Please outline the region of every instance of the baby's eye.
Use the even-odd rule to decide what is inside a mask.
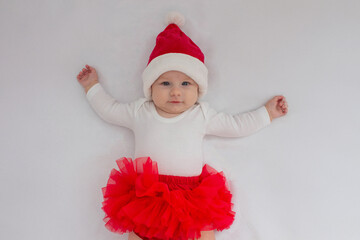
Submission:
[[[190,82],[186,82],[186,81],[181,84],[184,86],[190,85]]]
[[[166,81],[165,81],[161,83],[161,85],[168,86],[170,83]]]

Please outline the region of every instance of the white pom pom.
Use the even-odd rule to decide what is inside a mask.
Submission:
[[[169,12],[167,15],[166,20],[166,24],[171,24],[173,23],[180,27],[184,25],[185,23],[185,17],[181,14],[178,12],[172,11],[174,12]]]

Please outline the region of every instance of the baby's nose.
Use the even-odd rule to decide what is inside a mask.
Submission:
[[[170,92],[170,93],[172,96],[176,96],[181,95],[181,91],[180,88],[176,87],[173,87]]]

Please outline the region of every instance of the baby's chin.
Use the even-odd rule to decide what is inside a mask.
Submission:
[[[167,109],[170,111],[178,113],[180,112],[180,113],[185,111],[191,108],[193,106],[191,105],[187,105],[183,103],[176,103],[174,104],[169,104]]]
[[[170,109],[166,109],[166,113],[167,112],[171,114],[180,114],[186,111],[188,109],[184,108],[175,108],[177,109],[172,108]]]
[[[191,105],[190,107],[186,106],[187,107],[183,106],[175,106],[177,107],[173,107],[163,108],[162,110],[167,113],[169,114],[178,115],[179,115],[191,108]]]

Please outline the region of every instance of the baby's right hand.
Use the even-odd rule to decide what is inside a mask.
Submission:
[[[89,66],[90,65],[86,65],[85,68],[82,69],[77,76],[77,78],[78,82],[82,85],[86,93],[91,87],[97,83],[98,83],[98,76],[95,69],[94,68]]]

